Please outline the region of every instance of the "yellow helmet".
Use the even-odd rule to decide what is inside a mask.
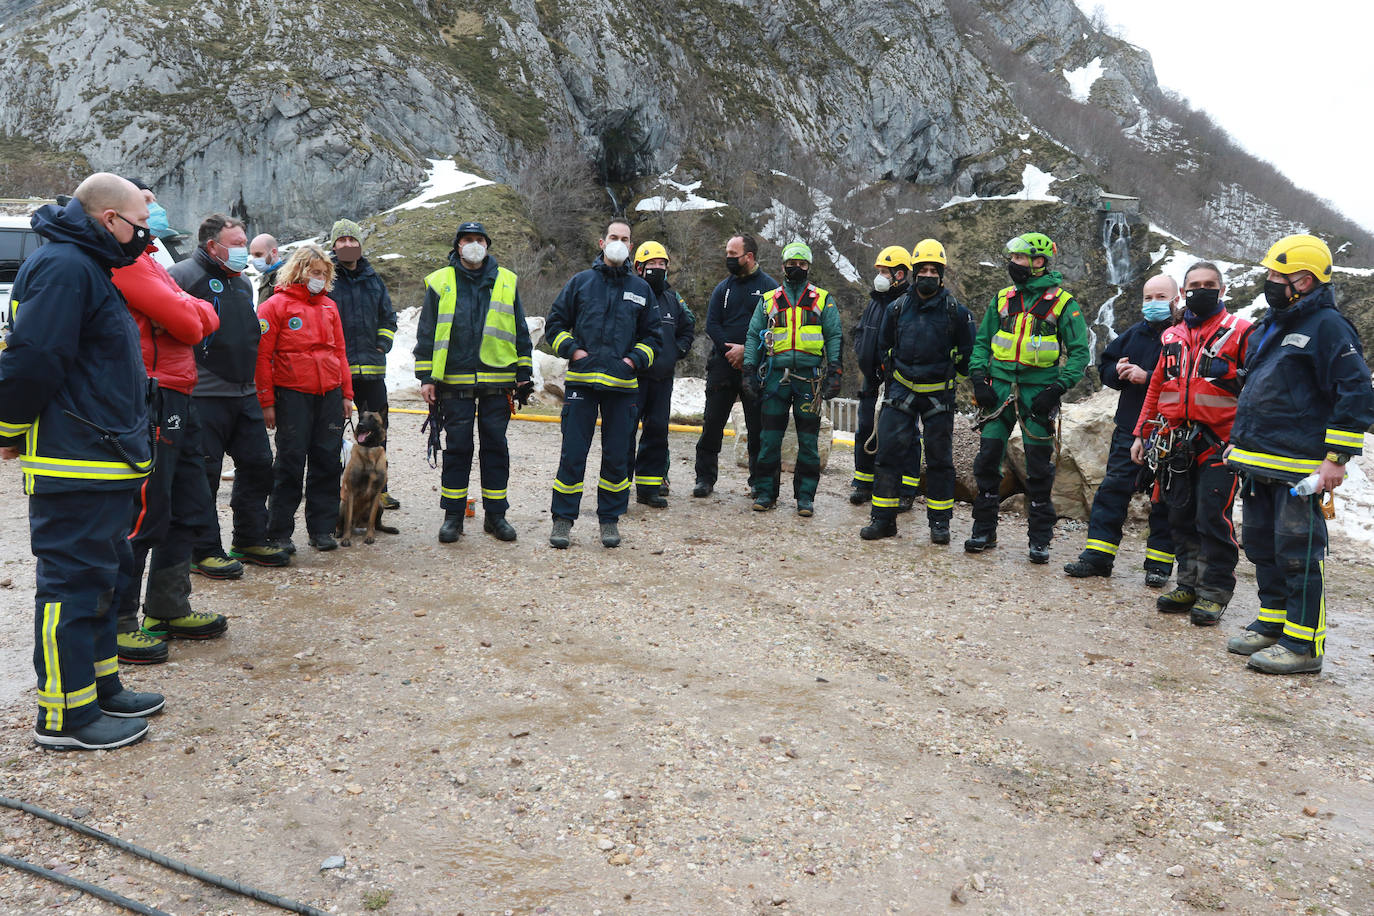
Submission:
[[[637,250],[634,259],[635,265],[640,263],[659,258],[669,260],[668,254],[664,246],[659,242],[650,240],[641,244]]]
[[[894,245],[886,247],[880,251],[875,262],[874,267],[886,267],[892,269],[900,267],[910,271],[912,262],[910,253],[903,247]]]
[[[947,260],[945,250],[941,244],[935,239],[922,239],[914,248],[912,254],[912,261],[913,265],[924,263],[933,263],[943,267],[947,266]]]
[[[1313,235],[1297,234],[1282,238],[1271,247],[1261,263],[1265,267],[1282,274],[1289,275],[1302,271],[1310,271],[1320,284],[1332,281],[1333,257],[1327,244]]]

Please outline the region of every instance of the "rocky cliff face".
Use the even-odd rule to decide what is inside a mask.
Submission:
[[[94,166],[156,177],[162,197],[177,212],[197,215],[226,207],[282,234],[313,232],[341,212],[376,212],[416,186],[425,155],[460,154],[495,179],[509,179],[527,153],[556,135],[573,137],[612,183],[662,172],[683,157],[766,128],[759,150],[795,148],[863,181],[892,176],[970,194],[984,176],[996,172],[1034,118],[1016,108],[1001,80],[970,49],[944,0],[783,0],[693,0],[663,8],[545,0],[512,0],[476,11],[445,0],[352,2],[323,6],[301,0],[240,0],[202,4],[121,0],[100,4],[0,0],[0,133],[30,137],[57,149],[80,150]],[[1133,105],[1156,92],[1147,56],[1093,30],[1071,0],[1005,0],[987,3],[983,27],[1046,68],[1077,66],[1098,56],[1108,69],[1093,91]],[[1120,118],[1132,124],[1139,115],[1126,104]]]

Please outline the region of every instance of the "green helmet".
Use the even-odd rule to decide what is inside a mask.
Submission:
[[[1025,254],[1032,258],[1041,257],[1051,260],[1057,253],[1057,248],[1054,242],[1047,236],[1041,233],[1033,232],[1020,235],[1010,240],[1006,245],[1006,253],[1011,254]]]
[[[782,255],[783,262],[794,259],[805,260],[808,264],[812,263],[813,259],[811,250],[807,244],[799,240],[795,240],[787,245],[783,250]]]

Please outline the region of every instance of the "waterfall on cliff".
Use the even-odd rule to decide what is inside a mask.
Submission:
[[[1090,328],[1090,345],[1095,355],[1098,351],[1097,326],[1105,328],[1105,344],[1118,336],[1114,326],[1114,305],[1122,292],[1122,286],[1129,281],[1131,274],[1131,255],[1130,251],[1131,229],[1125,213],[1108,211],[1103,215],[1102,232],[1102,241],[1106,256],[1108,279],[1117,292],[1102,303]]]

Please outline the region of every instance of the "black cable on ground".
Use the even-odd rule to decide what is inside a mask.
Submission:
[[[122,896],[116,893],[58,872],[47,869],[24,860],[0,854],[0,865],[4,865],[62,884],[144,916],[172,916],[165,911],[159,910]]]
[[[329,916],[323,910],[266,892],[179,861],[100,831],[74,820],[27,803],[0,796],[0,806],[28,813],[58,825],[63,826],[130,853],[201,881],[278,908],[307,916]]]

